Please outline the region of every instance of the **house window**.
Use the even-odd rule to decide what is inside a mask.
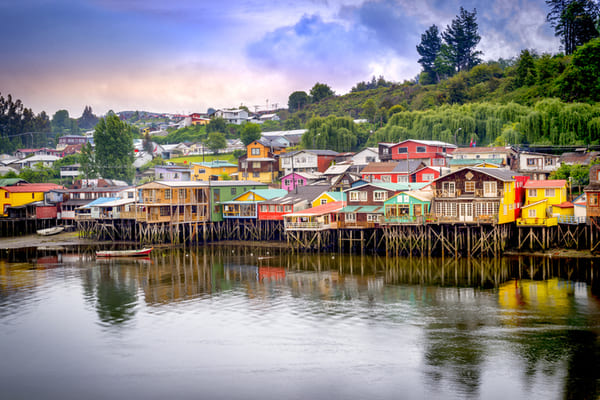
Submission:
[[[160,216],[164,217],[165,216],[169,216],[170,214],[169,206],[161,206],[160,209]]]
[[[346,219],[345,217],[346,222],[356,222],[356,214],[352,213],[346,213],[345,215]]]
[[[418,153],[425,153],[426,151],[426,147],[424,146],[417,146],[416,151]]]
[[[354,191],[350,192],[350,201],[359,201],[359,192],[357,191]]]
[[[241,163],[241,167],[242,169],[246,169],[248,166],[248,165],[247,161],[245,161]],[[201,173],[204,171],[201,171],[203,170],[199,171]]]
[[[389,154],[389,148],[383,148],[382,150],[382,154],[386,155]]]
[[[388,196],[388,192],[386,191],[375,191],[374,194],[374,201],[386,201]]]
[[[179,189],[179,198],[182,199],[186,199],[187,195],[187,193],[186,189]]]
[[[546,188],[545,191],[545,197],[554,197],[555,195],[555,189],[551,188]]]
[[[450,196],[454,196],[455,194],[455,182],[443,182],[442,187],[443,192]]]
[[[591,206],[597,206],[598,204],[598,194],[596,193],[589,193],[588,196],[588,204]]]
[[[552,165],[554,164],[554,160],[551,158],[546,158],[545,160],[545,164],[548,165]]]
[[[406,175],[399,175],[397,178],[398,183],[408,183],[409,181],[408,176]]]
[[[398,150],[398,154],[404,154],[408,153],[408,148],[406,147],[399,147]]]
[[[260,169],[261,167],[261,163],[259,162],[253,162],[252,164],[252,168],[255,169]]]
[[[220,200],[220,189],[214,189],[213,196],[213,201],[215,202],[219,202]]]
[[[260,155],[260,148],[252,148],[251,151],[251,155]]]
[[[166,189],[164,193],[164,198],[167,200],[171,199],[171,189]]]
[[[276,208],[277,212],[283,212],[283,207],[282,205],[278,205]]]
[[[290,186],[291,182],[291,181],[290,179],[286,179],[285,178],[284,183],[286,186]]]
[[[366,191],[362,191],[358,193],[360,193],[360,201],[367,201],[368,197],[368,195]]]
[[[320,202],[321,205],[323,205],[327,204],[327,200],[325,199],[321,199]]]
[[[435,179],[434,174],[423,174],[422,176],[422,180],[426,182],[429,182],[434,180]]]
[[[391,181],[391,176],[389,175],[382,175],[381,177],[381,181],[385,183],[390,183]]]
[[[237,188],[233,187],[235,188],[231,188],[231,193],[232,197],[234,194],[235,196],[237,192]]]
[[[532,158],[528,158],[527,161],[527,165],[530,166],[535,166],[536,164],[536,159]]]
[[[285,165],[289,165],[290,163],[290,158],[284,158],[282,162]]]
[[[536,209],[534,208],[532,208],[528,210],[528,217],[531,218],[536,218]]]
[[[260,176],[260,172],[253,172],[253,178],[259,178]]]
[[[285,205],[285,212],[292,212],[292,206],[290,205]]]
[[[475,191],[475,182],[471,182],[467,181],[469,182],[465,182],[465,192],[470,193],[474,193]]]
[[[261,205],[260,211],[263,212],[268,212],[268,207],[269,209],[268,205]]]
[[[10,198],[10,196],[9,192],[5,192],[5,198],[8,198],[6,199]]]
[[[444,166],[445,164],[445,159],[443,158],[432,158],[431,160],[431,164],[434,166]]]
[[[377,222],[379,219],[379,215],[377,214],[367,214],[367,221],[370,222]]]
[[[528,197],[536,197],[537,195],[537,190],[535,189],[528,189]]]
[[[484,182],[484,197],[496,197],[497,195],[497,186],[496,182],[486,181],[488,182]]]

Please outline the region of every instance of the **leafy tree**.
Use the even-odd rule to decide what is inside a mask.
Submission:
[[[240,136],[240,140],[247,146],[254,141],[261,138],[261,129],[260,125],[253,123],[246,123],[243,127]]]
[[[227,128],[227,124],[225,120],[220,117],[216,117],[218,118],[213,118],[206,126],[206,131],[207,133],[216,132],[226,132]]]
[[[150,154],[153,154],[154,146],[152,142],[152,139],[149,132],[147,132],[144,134],[143,143],[143,147],[144,151]]]
[[[362,105],[363,112],[362,114],[368,121],[372,123],[375,119],[375,115],[377,111],[377,107],[374,100],[372,98],[368,98]]]
[[[98,121],[98,117],[92,113],[92,108],[89,106],[85,106],[83,113],[78,122],[79,127],[83,129],[90,129],[94,127]]]
[[[96,126],[94,135],[95,151],[95,163],[102,177],[109,179],[117,179],[132,182],[135,172],[132,164],[134,160],[133,143],[133,132],[131,128],[116,115],[112,114],[100,119]]]
[[[314,117],[307,124],[308,131],[301,137],[301,145],[303,148],[324,149],[329,149],[341,152],[355,150],[365,144],[359,140],[358,129],[350,117],[340,117],[330,116],[326,118]]]
[[[454,57],[452,48],[446,44],[442,44],[439,52],[434,62],[434,68],[435,78],[438,82],[443,79],[446,79],[454,75],[455,71]]]
[[[393,85],[393,82],[389,81],[386,81],[384,77],[380,76],[376,79],[374,75],[370,82],[366,82],[362,81],[356,84],[351,90],[351,92],[358,92],[385,87],[389,87]]]
[[[68,110],[57,110],[53,116],[51,121],[52,127],[53,132],[60,133],[71,130],[72,126],[71,120],[70,120]]]
[[[425,33],[421,35],[421,43],[416,47],[420,57],[418,62],[423,67],[423,71],[432,79],[428,82],[421,82],[424,84],[435,83],[440,80],[435,71],[435,61],[440,51],[442,42],[437,25],[431,25]]]
[[[312,102],[317,103],[324,99],[328,97],[334,96],[334,93],[330,87],[326,84],[319,83],[317,82],[310,91],[310,97],[311,95]]]
[[[570,101],[600,101],[600,38],[591,41],[577,49],[573,55],[571,64],[566,69],[557,81],[561,93],[564,99]]]
[[[211,132],[205,142],[206,146],[214,153],[217,154],[219,150],[223,149],[227,147],[227,142],[224,134],[220,132]]]
[[[481,39],[477,31],[478,27],[476,20],[476,8],[471,13],[460,6],[460,12],[442,34],[442,37],[447,45],[450,47],[453,64],[456,71],[468,70],[481,62],[480,56],[483,52],[474,50]]]
[[[296,91],[289,95],[288,102],[288,108],[290,112],[295,112],[300,110],[311,101],[307,93],[303,91]]]
[[[550,7],[550,11],[547,16],[547,21],[551,24],[555,31],[555,35],[561,39],[562,46],[566,54],[572,54],[578,46],[582,45],[590,40],[599,36],[599,33],[595,25],[600,13],[597,2],[590,0],[546,0],[546,4]]]
[[[302,125],[300,119],[295,115],[294,115],[284,121],[284,126],[282,127],[286,130],[291,130],[300,129]]]
[[[30,168],[26,167],[20,171],[19,177],[31,183],[45,183],[50,181],[51,179],[56,178],[55,173],[53,169],[45,166],[41,162],[34,165],[34,168]]]

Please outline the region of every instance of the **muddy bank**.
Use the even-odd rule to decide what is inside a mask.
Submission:
[[[106,242],[100,242],[88,239],[80,238],[77,232],[65,232],[51,236],[42,236],[35,234],[16,237],[0,238],[0,250],[11,249],[15,249],[37,247],[51,247],[72,246],[83,245],[106,244]]]

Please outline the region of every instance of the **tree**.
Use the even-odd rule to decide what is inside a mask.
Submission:
[[[54,113],[51,123],[52,127],[52,131],[56,133],[62,133],[71,129],[72,126],[68,111],[66,110],[59,110]]]
[[[216,132],[225,132],[227,128],[227,123],[222,117],[212,118],[211,120],[206,126],[206,131],[207,133]]]
[[[133,136],[132,129],[116,115],[112,114],[100,119],[96,126],[94,135],[95,151],[95,163],[98,170],[103,178],[125,180],[123,181],[132,182],[135,172],[133,166],[134,157],[133,146]]]
[[[83,129],[90,129],[94,127],[98,121],[98,117],[92,113],[92,108],[89,106],[85,106],[83,113],[78,122],[79,127]]]
[[[521,53],[517,62],[516,69],[516,82],[517,87],[530,86],[536,83],[536,69],[534,57],[529,50],[525,49]]]
[[[147,132],[144,134],[143,143],[143,147],[144,151],[150,154],[153,154],[154,146],[152,142],[152,139],[149,132]]]
[[[307,93],[303,91],[295,91],[289,96],[288,101],[288,106],[289,112],[295,112],[300,110],[309,103],[310,99]]]
[[[362,114],[369,122],[373,123],[375,119],[375,115],[377,111],[377,107],[374,100],[372,98],[368,98],[362,105],[363,112]]]
[[[313,103],[317,103],[326,98],[334,95],[334,93],[330,87],[326,84],[319,83],[317,82],[310,91],[310,95]]]
[[[432,25],[425,33],[421,35],[421,40],[420,44],[416,46],[418,54],[421,56],[417,62],[423,67],[423,71],[433,78],[431,82],[421,82],[426,84],[431,83],[435,83],[440,80],[435,72],[435,61],[440,51],[442,42],[437,25]]]
[[[283,128],[286,130],[291,130],[300,129],[302,125],[300,120],[295,114],[284,121]]]
[[[597,38],[580,47],[574,52],[571,63],[565,70],[557,81],[561,94],[565,100],[572,101],[600,101],[600,38]]]
[[[470,69],[481,62],[480,56],[483,52],[474,50],[481,39],[477,31],[478,27],[476,20],[476,8],[471,13],[460,6],[460,12],[442,34],[442,37],[451,50],[451,56],[454,67],[457,72]]]
[[[227,142],[224,134],[220,132],[212,132],[207,136],[209,137],[205,140],[205,144],[213,153],[218,154],[219,150],[223,149],[227,147]]]
[[[260,125],[253,123],[246,123],[243,127],[240,136],[240,140],[247,146],[254,141],[261,138],[261,129]]]
[[[588,0],[546,0],[546,4],[550,7],[550,11],[547,16],[547,20],[555,30],[555,36],[560,37],[563,49],[566,55],[572,54],[578,46],[585,44],[590,40],[599,36],[599,32],[595,25],[600,13],[598,5],[596,1]]]

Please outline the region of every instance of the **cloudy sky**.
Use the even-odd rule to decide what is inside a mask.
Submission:
[[[345,94],[358,82],[382,75],[388,80],[401,81],[414,78],[420,71],[415,48],[423,32],[434,23],[443,30],[458,13],[461,5],[470,11],[476,7],[484,59],[512,58],[525,48],[552,53],[559,51],[559,44],[545,18],[548,11],[544,0],[283,0],[276,1],[242,0],[204,1],[200,0],[0,0],[0,61],[0,93],[5,96],[10,93],[36,112],[45,111],[51,115],[58,109],[67,109],[72,117],[79,117],[85,105],[90,105],[95,113],[101,115],[108,111],[135,110],[176,113],[205,112],[207,108],[235,107],[243,104],[252,109],[287,105],[288,95],[297,90],[309,91],[316,82],[328,83],[337,94]]]

